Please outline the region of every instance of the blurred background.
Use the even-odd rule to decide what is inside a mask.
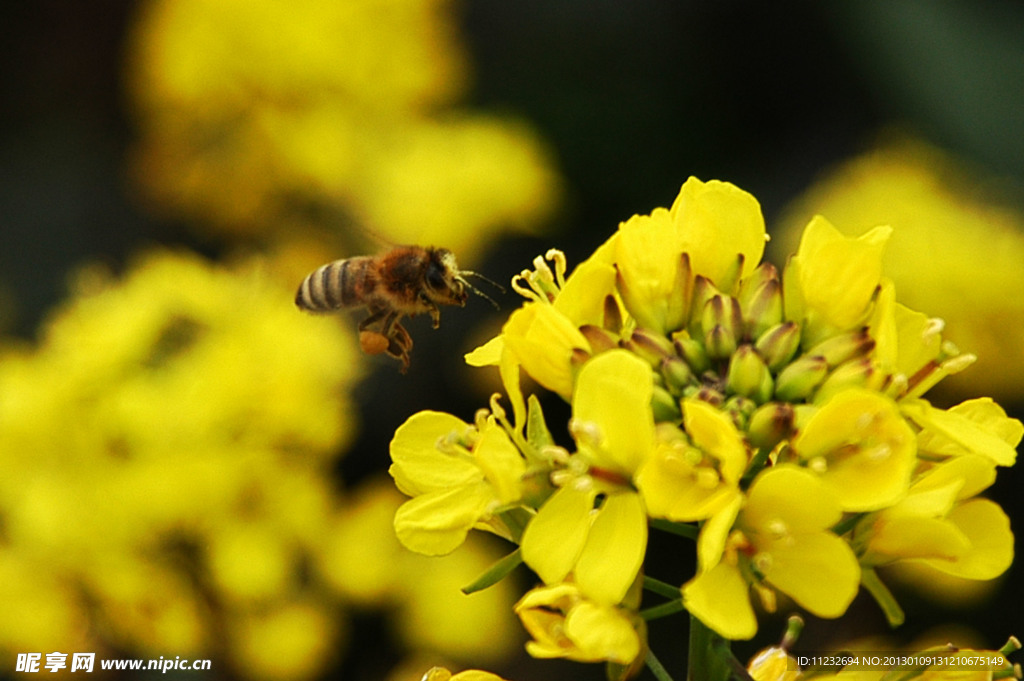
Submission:
[[[401,499],[386,476],[388,441],[397,426],[419,409],[447,410],[468,421],[498,386],[496,375],[465,367],[461,356],[495,334],[503,317],[479,299],[443,312],[440,331],[421,318],[407,324],[416,344],[407,376],[394,361],[359,353],[353,314],[319,319],[297,313],[291,300],[301,277],[322,263],[411,242],[449,247],[465,266],[503,283],[552,246],[577,263],[630,215],[669,205],[687,176],[731,181],[759,198],[773,239],[770,256],[780,267],[815,212],[854,235],[883,222],[896,228],[886,263],[901,302],[946,320],[946,336],[981,359],[931,396],[941,406],[990,394],[1019,419],[1024,413],[1024,8],[1015,0],[843,0],[832,3],[650,0],[172,0],[75,2],[36,0],[0,8],[3,106],[0,147],[0,678],[13,678],[17,652],[97,652],[97,657],[210,658],[213,671],[168,673],[168,678],[414,680],[433,664],[489,668],[511,679],[602,678],[601,667],[529,660],[509,606],[531,577],[466,598],[456,593],[502,553],[501,545],[480,541],[442,560],[404,553],[391,536],[391,516]],[[898,589],[908,620],[888,648],[943,627],[970,629],[957,640],[995,648],[1024,629],[1024,571],[1018,562],[1001,580],[978,586],[920,577],[931,589]],[[801,644],[808,651],[886,627],[876,605],[865,597],[839,622],[810,622]],[[686,627],[681,617],[654,626],[653,646],[667,666],[680,668]],[[654,541],[663,580],[680,583],[692,573],[690,546]],[[1023,473],[1009,468],[989,491],[1021,528]],[[735,646],[741,659],[782,635],[780,618],[766,620],[756,641]],[[515,295],[497,295],[505,314],[519,305]]]

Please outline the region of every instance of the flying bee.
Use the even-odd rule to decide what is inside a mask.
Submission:
[[[497,303],[466,280],[465,276],[476,276],[503,291],[502,287],[477,273],[459,269],[454,255],[449,249],[403,245],[377,256],[361,256],[333,261],[316,269],[303,280],[296,294],[295,303],[301,309],[315,313],[326,313],[345,308],[366,307],[370,315],[358,324],[361,349],[368,354],[386,353],[402,362],[401,370],[404,374],[410,363],[409,357],[413,341],[401,323],[403,317],[426,313],[430,314],[435,330],[440,325],[440,305],[465,306],[470,291],[484,298],[497,308]]]

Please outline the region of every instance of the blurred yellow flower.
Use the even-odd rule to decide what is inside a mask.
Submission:
[[[846,234],[854,235],[880,224],[892,226],[893,235],[883,257],[886,276],[894,281],[901,301],[945,321],[946,337],[963,350],[978,355],[977,367],[944,383],[945,389],[969,394],[986,393],[1002,399],[1020,399],[1024,382],[1024,298],[1016,294],[1024,289],[1024,217],[962,165],[939,150],[915,140],[899,139],[882,144],[863,156],[848,161],[815,184],[786,211],[776,243],[783,253],[795,247],[808,214],[821,212]]]
[[[476,662],[498,662],[511,655],[519,641],[511,609],[515,599],[511,583],[503,582],[483,591],[467,595],[460,590],[482,574],[499,555],[498,548],[487,542],[472,539],[444,557],[427,557],[404,550],[393,530],[393,518],[404,497],[382,479],[372,479],[353,490],[345,506],[337,515],[328,537],[318,545],[317,566],[333,589],[346,601],[362,609],[393,613],[391,626],[400,637],[404,648],[430,655]]]
[[[311,597],[316,585],[303,577],[304,558],[328,530],[333,498],[327,482],[330,463],[351,439],[354,423],[349,390],[360,374],[353,339],[336,327],[324,327],[290,309],[291,287],[268,278],[258,259],[221,269],[185,253],[157,252],[143,259],[120,282],[88,269],[79,277],[77,295],[48,322],[37,347],[4,346],[0,358],[0,450],[5,451],[5,474],[0,479],[0,507],[7,541],[0,567],[0,649],[127,650],[231,659],[239,671],[263,678],[305,679],[320,672],[330,657],[333,637],[342,624],[329,601]]]
[[[397,3],[384,0],[302,0],[287,3],[276,0],[148,0],[137,17],[128,49],[127,80],[141,133],[133,164],[134,179],[156,208],[197,218],[208,226],[248,234],[285,233],[300,225],[335,230],[353,251],[367,246],[358,228],[392,243],[444,244],[468,263],[499,230],[528,231],[551,212],[558,195],[558,182],[549,155],[536,135],[523,124],[458,108],[469,70],[457,40],[453,9],[449,0],[419,0]]]

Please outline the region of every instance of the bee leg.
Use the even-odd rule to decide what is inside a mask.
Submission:
[[[401,315],[396,312],[386,313],[382,311],[378,316],[383,316],[383,321],[381,325],[381,334],[388,339],[387,354],[392,357],[398,359],[402,362],[401,373],[406,373],[410,363],[410,352],[413,345],[413,341],[407,331],[400,323]]]
[[[369,316],[361,321],[357,327],[359,331],[363,331],[373,324],[384,318],[387,313],[387,310],[377,310],[372,312]],[[387,322],[386,320],[383,326],[386,326]],[[382,334],[387,336],[387,333]]]
[[[413,341],[405,328],[400,324],[396,323],[393,328],[393,331],[391,337],[396,343],[408,353],[411,349],[413,345]]]
[[[395,323],[391,331],[387,353],[402,362],[401,373],[405,374],[410,364],[410,353],[413,343],[411,338],[408,333],[401,324]]]
[[[436,303],[429,299],[426,295],[421,292],[418,297],[420,301],[424,304],[432,320],[432,325],[434,329],[439,328],[440,320],[440,310]]]
[[[405,374],[410,364],[410,353],[413,343],[411,338],[407,332],[401,324],[395,323],[392,328],[388,340],[388,345],[386,351],[388,355],[403,362],[399,372]]]

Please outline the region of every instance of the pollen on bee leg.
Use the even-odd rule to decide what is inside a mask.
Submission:
[[[390,342],[389,338],[375,331],[363,330],[359,335],[360,347],[365,354],[372,355],[377,355],[386,352],[389,346]]]

